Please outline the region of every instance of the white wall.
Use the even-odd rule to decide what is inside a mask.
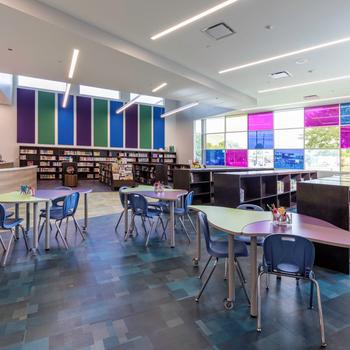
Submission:
[[[17,134],[17,122],[16,109],[15,105],[0,105],[0,152],[3,160],[14,161],[17,166],[19,155],[18,157]]]

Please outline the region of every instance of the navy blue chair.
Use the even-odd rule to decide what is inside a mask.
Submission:
[[[62,207],[51,207],[49,215],[49,220],[53,220],[57,229],[56,234],[56,239],[58,234],[61,238],[66,249],[68,249],[68,245],[67,236],[69,220],[71,217],[75,225],[76,230],[78,230],[84,241],[86,238],[81,229],[75,217],[75,215],[79,202],[79,198],[80,196],[78,192],[75,192],[66,196],[64,199]],[[45,211],[40,214],[40,217],[44,219],[43,223],[40,229],[39,235],[39,239],[40,239],[46,220],[46,213]],[[64,237],[61,228],[63,220],[66,220],[65,233]]]
[[[192,191],[186,195],[184,199],[184,203],[183,207],[174,207],[175,223],[177,218],[178,219],[186,235],[189,242],[190,244],[191,240],[189,234],[185,225],[185,219],[186,217],[189,221],[194,231],[196,231],[196,229],[192,220],[189,214],[189,206],[192,205],[194,192]],[[167,208],[162,211],[165,213],[169,213],[169,209]],[[166,228],[167,228],[169,221],[169,217],[166,223]]]
[[[121,186],[119,189],[119,196],[121,204],[123,208],[123,209],[125,209],[125,198],[127,195],[122,192],[129,188],[127,187],[129,186]],[[118,228],[119,225],[124,215],[124,212],[125,211],[123,210],[120,215],[116,225],[115,228],[115,232],[117,232]],[[128,203],[128,210],[131,209],[131,205],[129,200]]]
[[[6,211],[5,207],[1,204],[0,205],[0,230],[9,231],[10,233],[10,238],[8,243],[6,247],[5,243],[0,235],[0,243],[4,251],[4,255],[3,259],[2,266],[5,266],[8,258],[9,252],[11,248],[12,243],[16,240],[15,229],[18,225],[21,228],[27,251],[28,249],[28,244],[26,234],[22,225],[23,219],[20,218],[16,219],[12,219],[7,217],[6,215]]]
[[[313,304],[313,288],[316,288],[320,328],[321,332],[321,343],[322,347],[326,346],[323,315],[319,285],[315,278],[315,275],[312,269],[315,257],[315,249],[313,243],[303,237],[293,235],[277,234],[268,236],[265,240],[263,247],[264,255],[263,262],[259,268],[259,273],[257,283],[257,301],[258,305],[257,331],[261,333],[261,277],[265,274],[270,274],[307,280],[311,284],[309,307],[312,308]]]
[[[149,207],[147,199],[143,196],[139,194],[130,194],[129,198],[132,211],[132,215],[130,227],[128,232],[125,238],[126,239],[131,235],[136,227],[135,222],[135,217],[140,217],[145,234],[146,238],[145,246],[147,247],[151,236],[156,229],[159,222],[161,223],[163,230],[163,235],[165,231],[165,228],[163,220],[161,216],[162,211],[158,209],[153,209]],[[149,224],[149,230],[147,230],[146,225],[147,220]]]
[[[228,240],[212,240],[206,214],[200,212],[198,213],[199,227],[201,232],[204,236],[206,244],[206,248],[209,255],[209,258],[204,268],[199,277],[201,280],[212,258],[216,258],[215,259],[213,267],[203,285],[198,295],[195,300],[198,302],[208,283],[214,272],[218,262],[220,258],[228,259]],[[237,274],[239,278],[244,292],[249,304],[250,304],[249,296],[246,290],[244,280],[241,269],[237,264],[237,257],[248,257],[248,252],[247,247],[245,243],[235,240],[234,249],[235,264],[237,268]]]

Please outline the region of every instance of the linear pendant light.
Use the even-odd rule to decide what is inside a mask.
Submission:
[[[159,33],[152,36],[151,39],[154,40],[158,39],[177,30],[194,22],[199,20],[204,17],[209,15],[222,9],[238,1],[239,0],[229,0],[221,3],[200,13],[181,22]]]
[[[73,77],[77,62],[79,54],[79,50],[78,49],[74,49],[73,52],[71,63],[68,76],[70,80],[71,79],[73,78]]]
[[[350,37],[346,37],[341,39],[328,42],[313,46],[298,50],[279,55],[259,60],[245,64],[225,69],[222,70],[217,73],[222,74],[242,69],[254,66],[273,61],[292,56],[324,48],[337,45],[348,42],[350,41]]]
[[[263,94],[261,93],[266,93],[278,91],[283,90],[300,87],[313,85],[320,84],[337,81],[348,79],[350,79],[350,75],[347,75],[343,76],[332,78],[315,81],[313,81],[297,84],[284,86],[276,88],[267,89],[263,90],[259,90],[258,93]]]
[[[141,95],[136,95],[134,98],[127,103],[121,107],[116,111],[116,114],[120,114],[121,113],[134,104],[136,101],[140,96]]]
[[[162,119],[163,118],[176,114],[180,112],[194,107],[200,104],[198,103],[200,102],[194,102],[176,109],[172,110],[161,115]]]
[[[70,89],[72,84],[68,83],[66,84],[66,88],[62,104],[62,108],[66,108],[68,103]]]
[[[165,82],[161,84],[152,90],[152,93],[154,93],[160,90],[166,86],[167,86],[167,83]]]

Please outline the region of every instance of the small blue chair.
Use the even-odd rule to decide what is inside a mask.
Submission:
[[[163,220],[161,216],[162,210],[149,208],[147,199],[143,196],[139,194],[130,194],[129,198],[132,211],[132,215],[130,227],[128,232],[125,238],[126,239],[131,235],[136,226],[135,221],[136,216],[140,217],[144,231],[146,236],[146,240],[145,245],[147,248],[149,241],[150,237],[153,233],[157,226],[160,220],[163,230],[163,235],[165,231],[165,228]],[[146,220],[148,220],[150,228],[151,229],[147,230],[146,225]]]
[[[49,215],[49,220],[55,221],[55,225],[57,230],[56,233],[56,237],[59,235],[61,238],[66,249],[68,249],[67,235],[69,219],[72,218],[75,225],[76,230],[78,230],[84,241],[86,238],[81,229],[75,217],[75,215],[78,205],[80,196],[78,192],[75,192],[66,196],[64,199],[62,207],[51,207]],[[46,220],[46,211],[43,211],[40,215],[44,220],[39,233],[39,239],[40,239]],[[66,220],[65,235],[63,236],[61,229],[62,220]]]
[[[325,338],[324,323],[319,285],[315,278],[315,275],[312,269],[315,257],[315,249],[313,243],[301,236],[281,234],[274,234],[265,238],[263,246],[264,255],[263,262],[259,268],[259,273],[257,283],[257,304],[258,308],[257,327],[257,331],[261,333],[261,277],[265,274],[272,274],[278,276],[282,276],[308,280],[311,286],[309,307],[312,308],[313,304],[313,287],[316,287],[320,328],[321,332],[321,347],[327,346]]]
[[[123,208],[123,209],[125,209],[125,200],[126,194],[125,194],[122,192],[129,188],[127,187],[129,186],[121,186],[119,189],[119,196],[121,204]],[[115,228],[115,232],[117,232],[118,228],[119,225],[124,215],[124,212],[125,211],[123,210],[120,215],[116,225]],[[128,210],[131,209],[131,205],[129,200],[128,203]]]
[[[0,235],[0,243],[4,251],[4,256],[2,264],[2,266],[5,266],[8,258],[9,253],[12,243],[16,240],[15,229],[17,226],[21,228],[27,251],[28,249],[28,244],[26,234],[24,229],[22,225],[23,219],[20,218],[16,219],[12,219],[7,217],[6,215],[6,211],[5,207],[1,204],[0,205],[0,230],[10,231],[11,234],[10,239],[6,247],[5,243]]]
[[[195,301],[198,302],[208,283],[214,272],[218,262],[220,258],[228,259],[228,240],[212,240],[208,223],[206,214],[199,212],[198,215],[199,225],[201,233],[203,233],[205,239],[207,252],[210,256],[204,268],[199,277],[201,280],[212,258],[216,258],[215,259],[213,267],[203,285]],[[239,278],[244,292],[248,302],[250,304],[249,296],[246,290],[243,275],[239,265],[237,265],[237,257],[248,257],[248,252],[247,247],[245,243],[235,240],[234,249],[235,264],[237,268],[237,274]]]

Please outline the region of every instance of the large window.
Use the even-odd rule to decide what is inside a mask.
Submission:
[[[25,76],[18,76],[18,86],[23,87],[27,87],[35,89],[51,90],[52,91],[64,92],[66,89],[66,83],[64,82],[49,80],[42,79]]]
[[[164,106],[164,99],[160,97],[151,96],[145,95],[140,95],[139,96],[136,101],[137,103],[141,103],[153,105]],[[134,93],[130,93],[130,100],[134,99],[139,94]]]
[[[196,120],[194,123],[194,160],[199,162],[202,163],[202,120]]]
[[[116,90],[112,90],[108,89],[94,87],[82,85],[80,85],[79,88],[79,93],[82,95],[93,96],[118,100],[120,99],[120,92]]]

